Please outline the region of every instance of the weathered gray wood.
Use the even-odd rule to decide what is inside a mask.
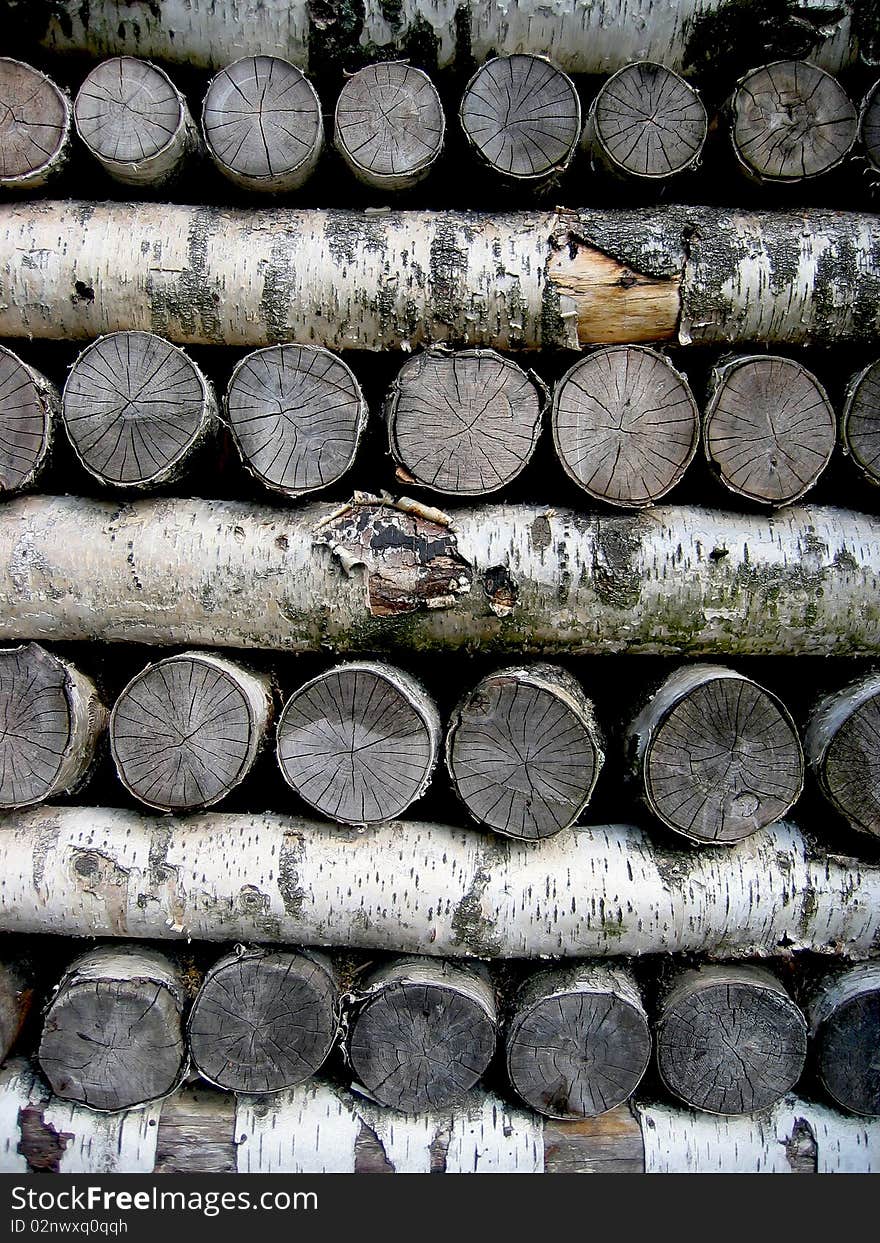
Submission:
[[[823,794],[856,830],[880,837],[880,674],[873,672],[822,699],[812,713],[804,740],[806,757]]]
[[[862,964],[844,971],[830,973],[822,980],[812,996],[808,1010],[814,1058],[819,1078],[836,1105],[859,1115],[880,1116],[880,964]]]
[[[143,490],[166,483],[182,474],[196,451],[214,430],[216,423],[216,403],[211,386],[191,359],[178,347],[148,332],[116,332],[95,341],[74,361],[62,394],[63,423],[78,460],[96,480],[115,487]]]
[[[452,717],[446,739],[446,761],[453,784],[469,813],[477,822],[513,838],[539,839],[573,825],[589,802],[603,762],[602,740],[591,704],[577,680],[559,667],[537,664],[532,666],[505,668],[483,678],[461,702]]]
[[[383,61],[363,68],[347,80],[338,98],[335,113],[334,145],[358,179],[371,186],[392,191],[410,188],[426,177],[442,150],[445,130],[444,112],[436,89],[426,73],[404,61]]]
[[[209,152],[223,175],[246,189],[269,192],[290,191],[303,185],[313,171],[323,148],[323,125],[320,102],[310,82],[299,69],[282,58],[258,55],[234,61],[212,79],[203,102],[202,127]]]
[[[803,497],[816,482],[830,461],[837,437],[836,417],[826,392],[814,375],[794,359],[771,355],[748,355],[725,360],[714,369],[703,429],[703,446],[710,465],[729,491],[752,500],[777,506],[787,505]]]
[[[657,1064],[662,1079],[671,1092],[692,1107],[718,1114],[750,1114],[770,1107],[792,1089],[803,1071],[807,1048],[807,1026],[803,1015],[778,981],[768,970],[750,965],[717,965],[679,972],[661,1005],[656,1028]]]
[[[60,409],[60,398],[56,389],[39,371],[25,363],[11,351],[0,345],[0,497],[28,489],[37,483],[48,462]]]
[[[652,1048],[647,1018],[634,980],[627,970],[584,963],[569,969],[554,968],[534,975],[524,983],[514,1001],[512,1015],[506,1027],[506,1067],[512,1086],[525,1102],[540,1113],[556,1118],[590,1117],[612,1110],[633,1095],[647,1068]]]
[[[70,664],[33,642],[20,647],[0,649],[0,809],[5,810],[28,806],[76,791],[86,782],[95,762],[99,741],[107,722],[107,713],[92,681]]]
[[[405,362],[387,395],[385,406],[390,450],[407,483],[416,483],[438,492],[455,495],[484,495],[503,488],[521,473],[533,453],[541,430],[543,399],[535,381],[512,360],[487,350],[467,350],[451,353],[442,349],[430,349]]]
[[[182,1016],[186,995],[182,979],[172,963],[158,952],[135,946],[116,945],[98,948],[80,956],[70,965],[47,1008],[39,1050],[39,1062],[56,1095],[104,1112],[123,1109],[165,1096],[181,1082],[185,1067],[185,1045],[182,1030]]]
[[[316,1073],[328,1056],[337,1035],[339,990],[328,961],[309,952],[272,952],[261,948],[240,946],[210,967],[195,999],[187,1024],[188,1044],[193,1063],[204,1079],[225,1089],[249,1093],[273,1092],[299,1084]]]
[[[616,346],[598,350],[575,363],[555,385],[552,410],[552,431],[557,454],[568,476],[593,498],[630,509],[650,505],[664,496],[680,481],[696,453],[700,424],[699,413],[686,377],[661,353],[641,346]]]
[[[880,359],[863,368],[852,378],[847,389],[841,424],[843,447],[870,482],[880,485]]]
[[[33,991],[28,974],[18,966],[4,961],[0,966],[0,1063],[5,1061],[19,1034],[30,1009],[33,999]]]
[[[857,112],[845,91],[831,75],[814,65],[799,60],[783,60],[753,69],[739,80],[731,102],[732,121],[731,138],[739,165],[749,176],[760,181],[796,183],[828,172],[843,161],[855,143],[857,132]]]
[[[74,119],[77,133],[89,151],[111,177],[123,183],[138,186],[160,186],[180,172],[187,159],[199,150],[199,135],[184,98],[164,70],[144,60],[132,57],[117,57],[99,63],[85,78],[74,102]]]
[[[718,666],[695,664],[674,671],[647,700],[629,728],[626,745],[645,805],[668,827],[696,842],[732,844],[785,816],[803,790],[804,762],[800,742],[789,712],[776,696],[738,672]]]
[[[346,1054],[355,1078],[380,1103],[411,1114],[456,1103],[477,1082],[486,1069],[495,1050],[497,1017],[493,990],[481,974],[459,965],[412,958],[398,960],[369,977],[351,1000],[347,1021]]]
[[[388,665],[354,661],[329,670],[304,684],[288,698],[278,723],[277,758],[285,780],[307,804],[329,817],[350,824],[370,824],[400,816],[427,788],[436,764],[441,732],[436,707],[416,679]]]
[[[519,182],[545,179],[564,170],[575,152],[581,129],[581,111],[579,98],[573,83],[563,71],[541,56],[517,54],[490,59],[480,67],[467,84],[460,107],[460,120],[469,143],[485,163],[496,173]]]
[[[707,131],[707,115],[698,92],[675,72],[661,64],[640,60],[622,68],[602,85],[590,108],[582,140],[594,163],[619,176],[642,181],[659,182],[694,167],[699,161]]]
[[[62,170],[69,153],[71,111],[69,98],[51,79],[30,65],[4,56],[0,61],[0,191],[30,191],[41,187]]]
[[[346,363],[323,348],[314,346],[280,345],[249,353],[233,370],[225,400],[227,418],[245,467],[264,485],[291,498],[323,489],[338,481],[352,465],[370,414],[357,379]]]
[[[880,80],[869,89],[864,99],[860,110],[859,127],[859,136],[865,155],[875,170],[880,171]]]
[[[109,726],[111,751],[120,781],[135,798],[150,807],[168,811],[212,807],[246,778],[264,742],[272,716],[272,689],[268,677],[209,653],[190,651],[149,664],[128,683],[114,703]]]

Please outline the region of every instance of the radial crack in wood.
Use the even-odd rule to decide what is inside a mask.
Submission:
[[[870,88],[865,97],[860,111],[859,128],[859,137],[866,156],[870,163],[876,171],[880,172],[880,79]]]
[[[841,423],[841,434],[844,448],[871,483],[880,484],[880,359],[867,366],[854,376],[848,385]]]
[[[71,111],[69,98],[51,79],[28,64],[6,57],[0,59],[0,191],[29,191],[42,187],[52,177],[60,172],[69,154]]]
[[[434,705],[418,681],[399,670],[383,664],[352,662],[327,671],[300,687],[287,701],[278,722],[277,758],[285,780],[307,804],[327,816],[347,824],[371,824],[398,817],[426,791],[436,763],[440,739],[440,720]]]
[[[131,680],[115,702],[110,719],[111,751],[121,783],[137,799],[148,806],[166,811],[213,807],[246,778],[265,739],[272,713],[272,692],[268,678],[210,653],[186,652],[149,665]]]
[[[56,389],[41,373],[24,362],[10,350],[0,345],[0,497],[28,489],[36,484],[49,461],[57,420],[60,413],[60,398]]]
[[[880,1115],[880,964],[870,963],[827,974],[814,991],[808,1009],[814,1059],[820,1081],[835,1103],[849,1112],[871,1116]]]
[[[880,837],[880,674],[874,672],[855,681],[821,700],[812,713],[804,740],[806,756],[822,793],[854,829]]]

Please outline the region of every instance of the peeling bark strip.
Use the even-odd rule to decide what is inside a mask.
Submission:
[[[55,1094],[103,1112],[124,1109],[168,1095],[181,1082],[185,1068],[185,1046],[180,1022],[186,996],[183,981],[170,961],[153,950],[123,945],[102,947],[85,954],[73,962],[59,984],[48,1007],[39,1049],[39,1062]]]
[[[877,1058],[880,1045],[880,964],[865,964],[842,972],[832,972],[822,980],[811,1001],[808,1012],[815,1059],[820,1080],[833,1101],[844,1109],[862,1115],[880,1115],[880,1065]]]
[[[874,672],[823,698],[813,711],[804,740],[806,756],[821,791],[835,809],[843,815],[854,829],[880,838],[880,676]]]
[[[48,463],[60,408],[60,397],[54,386],[39,372],[25,363],[10,350],[0,346],[0,498],[34,486]]]
[[[539,846],[446,826],[400,821],[358,832],[284,816],[210,813],[181,820],[94,807],[54,807],[9,813],[0,831],[0,873],[4,878],[0,931],[340,946],[446,957],[582,957],[697,951],[727,957],[772,954],[784,947],[861,958],[880,952],[880,866],[834,855],[810,854],[798,829],[780,823],[727,850],[695,852],[655,845],[640,829],[617,825],[564,830]]]
[[[89,339],[115,329],[145,329],[181,342],[260,346],[280,341],[377,350],[440,342],[507,349],[574,348],[578,345],[659,340],[689,342],[875,342],[880,331],[880,219],[842,212],[762,213],[695,207],[507,213],[493,216],[450,212],[240,211],[199,206],[32,202],[0,206],[0,335]]]
[[[478,643],[487,651],[588,652],[875,655],[880,645],[880,521],[870,516],[820,507],[791,508],[771,517],[666,506],[626,516],[585,515],[537,506],[484,505],[448,516],[403,499],[394,505],[363,496],[338,510],[321,503],[285,510],[232,502],[166,499],[124,505],[70,497],[20,497],[0,506],[0,638],[79,639],[310,651],[389,652],[402,647],[455,649]]]
[[[0,59],[0,190],[29,192],[42,186],[60,172],[69,155],[71,113],[69,97],[48,77],[26,63],[4,57]]]

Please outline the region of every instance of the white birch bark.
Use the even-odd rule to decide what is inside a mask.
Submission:
[[[0,874],[6,879],[0,910],[0,931],[90,936],[236,941],[353,947],[453,957],[612,956],[697,951],[721,957],[774,954],[782,947],[867,959],[880,951],[880,866],[835,855],[811,854],[798,828],[786,823],[776,825],[723,852],[686,853],[658,847],[638,828],[622,825],[573,828],[540,843],[524,843],[440,825],[395,821],[362,832],[271,814],[206,814],[178,820],[98,807],[46,807],[7,815],[0,838]]]
[[[880,329],[880,220],[873,215],[817,210],[783,213],[692,207],[536,212],[496,214],[271,209],[260,211],[191,206],[46,201],[7,204],[0,212],[0,335],[90,339],[114,330],[146,330],[179,342],[260,346],[280,341],[377,350],[433,343],[524,349],[663,340],[689,342],[874,342]]]
[[[487,505],[454,511],[454,521],[403,500],[394,506],[362,498],[340,510],[323,503],[285,510],[225,501],[159,499],[126,504],[68,497],[20,497],[0,509],[0,638],[119,641],[301,651],[378,651],[402,646],[454,648],[478,644],[486,651],[599,652],[874,655],[880,642],[880,616],[864,602],[873,598],[880,578],[880,521],[875,517],[827,508],[790,508],[770,517],[666,506],[627,516],[584,515],[540,506]]]

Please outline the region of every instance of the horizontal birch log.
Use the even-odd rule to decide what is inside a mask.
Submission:
[[[625,825],[573,828],[535,845],[441,825],[397,821],[360,831],[270,814],[206,814],[179,819],[97,807],[44,807],[6,815],[0,833],[0,875],[4,876],[0,931],[30,933],[338,946],[450,957],[619,956],[697,951],[728,958],[807,948],[830,955],[869,958],[880,953],[880,865],[809,850],[798,828],[785,822],[761,831],[728,850],[695,852],[656,846],[644,831]]]
[[[366,500],[335,510],[325,503],[287,510],[230,502],[163,499],[124,504],[67,497],[19,497],[0,507],[0,638],[85,639],[303,651],[376,651],[480,646],[485,651],[594,652],[875,655],[880,644],[880,611],[875,604],[880,576],[880,519],[829,508],[789,508],[774,516],[733,514],[694,508],[659,507],[636,515],[590,516],[545,507],[488,505],[455,511],[451,529],[442,514],[401,500],[397,506]]]
[[[281,209],[250,211],[215,207],[46,201],[0,206],[0,335],[90,339],[113,330],[145,329],[179,342],[255,346],[283,342],[378,350],[441,342],[506,349],[576,348],[580,345],[666,340],[682,344],[759,341],[770,343],[875,342],[880,331],[880,221],[876,216],[816,210],[790,214],[679,206],[625,210],[536,211],[489,215],[449,212],[359,212]]]
[[[309,1083],[260,1102],[208,1089],[185,1089],[142,1109],[106,1116],[56,1098],[25,1060],[15,1059],[0,1071],[0,1170],[3,1174],[56,1173],[232,1174],[239,1173],[693,1173],[697,1172],[788,1173],[876,1172],[880,1167],[880,1122],[845,1116],[821,1105],[788,1096],[765,1115],[722,1118],[644,1100],[622,1105],[601,1117],[566,1122],[544,1119],[491,1095],[474,1092],[454,1109],[407,1117],[375,1106],[365,1098],[326,1083]]]
[[[147,6],[137,0],[92,0],[86,8],[79,0],[12,0],[11,8],[25,10],[29,28],[49,50],[104,55],[127,53],[218,68],[241,55],[262,53],[285,56],[306,69],[330,64],[352,69],[372,53],[424,56],[432,67],[460,66],[497,54],[550,52],[568,72],[606,74],[639,57],[659,60],[677,69],[686,68],[697,53],[731,37],[726,29],[725,0],[620,0],[614,5],[585,4],[580,0],[519,0],[515,5],[492,0],[401,0],[392,7],[382,0],[365,0],[357,5],[313,5],[304,0],[160,0]],[[853,5],[845,2],[830,8],[824,0],[804,0],[786,16],[773,11],[773,24],[760,32],[771,40],[767,51],[790,49],[793,35],[808,49],[815,43],[814,57],[833,72],[852,62],[857,54]],[[747,37],[754,38],[754,23],[747,24]]]

